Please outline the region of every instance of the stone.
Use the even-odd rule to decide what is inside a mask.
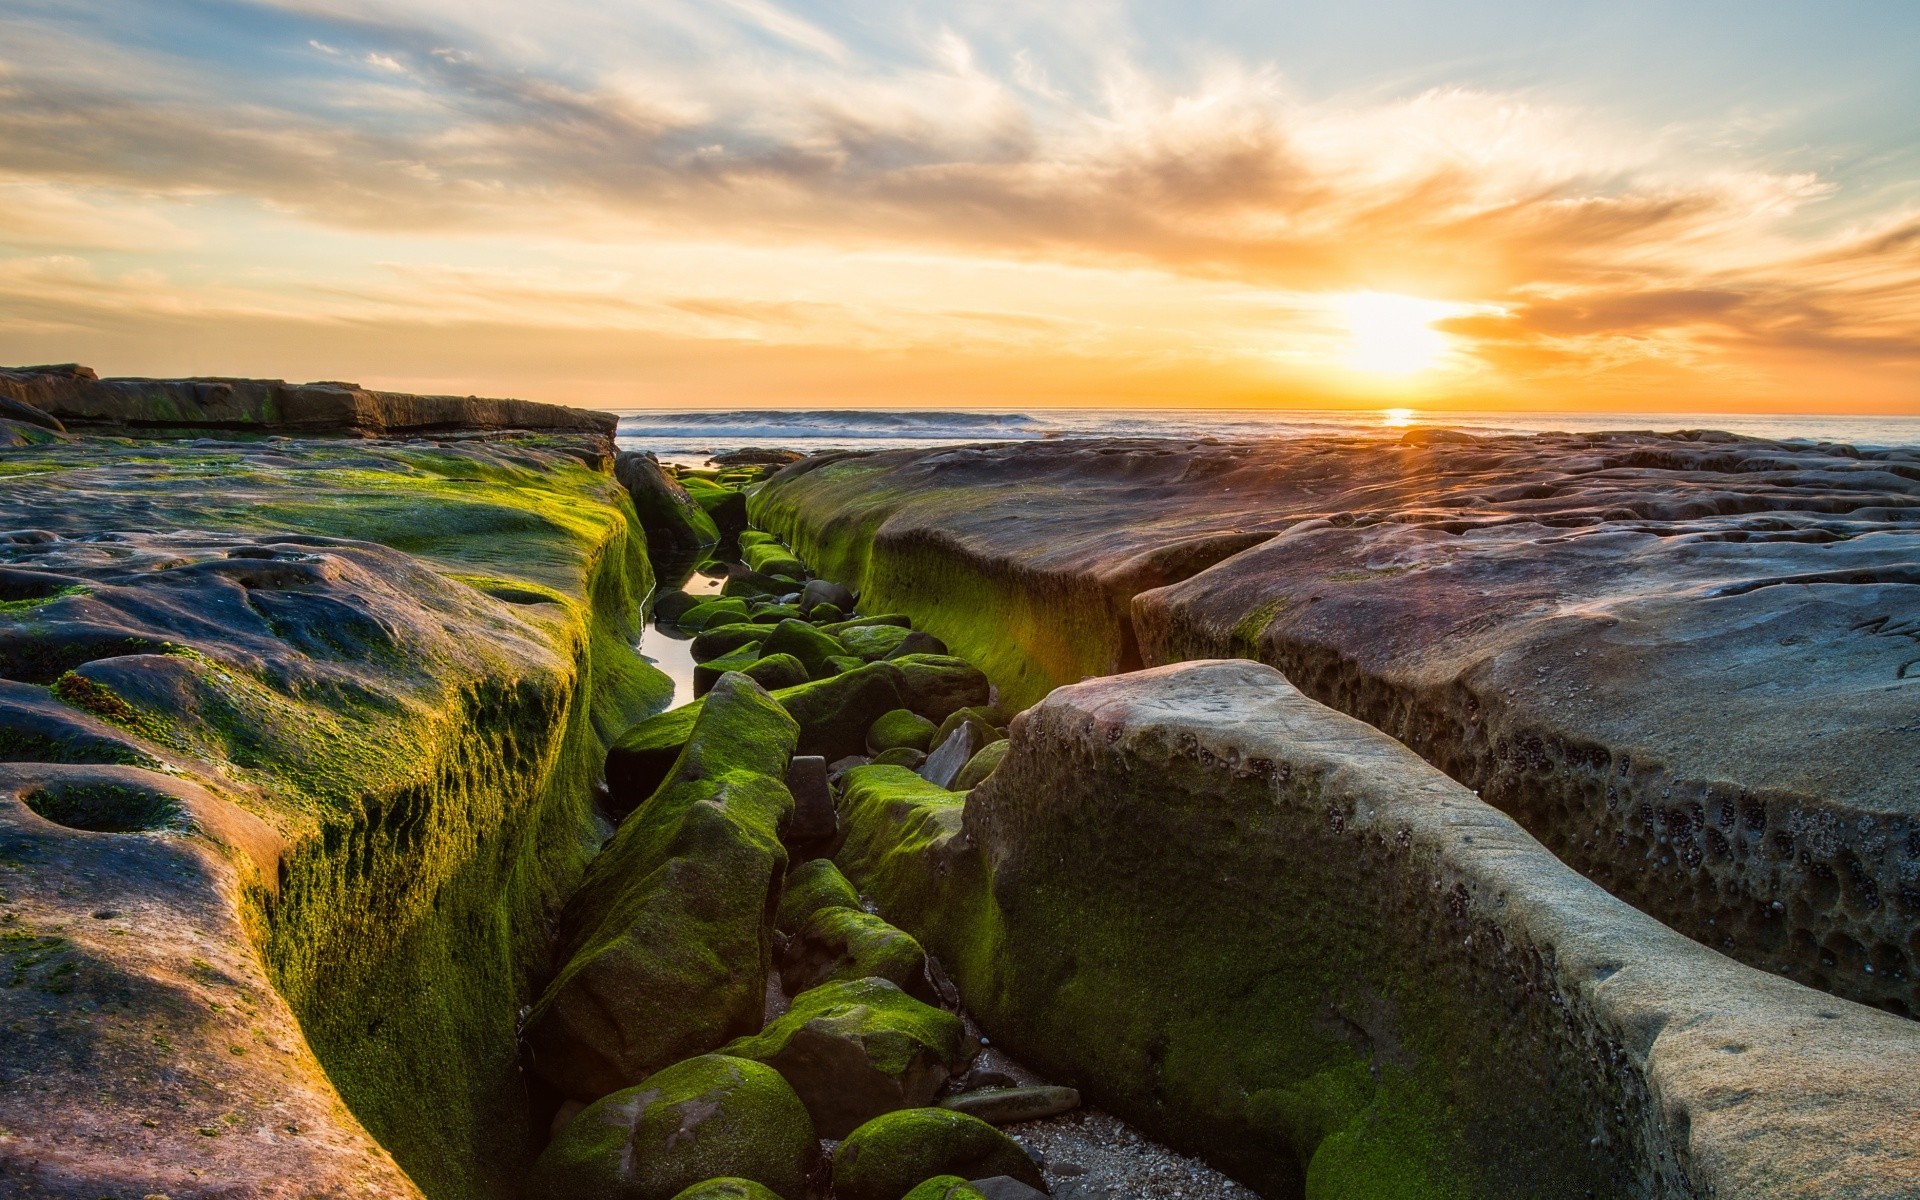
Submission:
[[[736,489],[721,486],[710,481],[683,474],[678,478],[692,499],[703,508],[724,537],[737,536],[748,524],[747,500],[744,494]]]
[[[1001,1175],[972,1181],[970,1186],[986,1200],[1045,1200],[1047,1193],[1011,1176]]]
[[[719,531],[712,520],[677,481],[665,472],[652,455],[622,450],[615,455],[615,477],[627,491],[647,535],[649,552],[657,558],[692,555],[716,545],[720,539]]]
[[[800,606],[810,610],[819,605],[830,605],[845,612],[852,612],[857,602],[853,593],[841,584],[825,579],[814,579],[807,582],[801,593]]]
[[[980,747],[978,724],[968,722],[954,729],[934,750],[918,768],[919,775],[941,788],[950,788]]]
[[[866,731],[880,714],[901,706],[900,675],[891,663],[879,663],[772,693],[775,699],[801,725],[797,753],[817,754],[832,760],[863,751]],[[606,779],[618,811],[628,811],[652,794],[673,767],[698,716],[704,698],[637,723],[615,739],[606,756]]]
[[[761,658],[758,644],[749,643],[717,657],[702,661],[696,661],[693,672],[693,694],[697,697],[707,694],[720,677],[730,672],[748,673],[760,664]],[[804,667],[800,667],[801,682],[805,681]],[[788,656],[782,656],[791,661],[797,661]]]
[[[845,615],[843,610],[831,604],[817,604],[806,610],[804,618],[811,623],[817,625],[836,623],[843,619]]]
[[[65,427],[58,419],[31,404],[16,398],[0,388],[0,419],[23,423],[61,433],[65,433]]]
[[[911,629],[912,625],[911,619],[904,613],[885,613],[851,618],[828,626],[821,627],[822,631],[837,637],[852,629],[879,626],[893,626]]]
[[[827,659],[844,654],[845,648],[834,638],[797,619],[784,619],[778,622],[774,630],[762,644],[762,652],[768,654],[782,653],[791,654],[805,665],[811,678],[819,679],[837,673],[829,669]]]
[[[737,619],[701,630],[691,641],[690,652],[696,662],[706,662],[744,647],[761,645],[772,632],[771,628],[749,621]]]
[[[958,791],[968,791],[985,781],[998,766],[1011,744],[1005,737],[985,745],[973,755],[952,782],[952,789]]]
[[[1751,965],[1848,997],[1920,1015],[1920,945],[1911,941],[1911,914],[1887,900],[1912,883],[1903,837],[1879,834],[1920,820],[1920,799],[1892,764],[1920,760],[1920,689],[1896,686],[1909,664],[1916,527],[1903,516],[1920,497],[1920,452],[1679,432],[1484,437],[1413,445],[1332,436],[1249,443],[1130,439],[863,455],[857,472],[834,471],[834,456],[813,458],[755,493],[756,518],[858,591],[867,606],[904,612],[985,669],[1012,704],[1027,705],[1057,686],[1156,663],[1237,655],[1278,666],[1311,696],[1383,729],[1515,818],[1579,872],[1671,926]]]
[[[939,724],[932,740],[934,747],[943,744],[962,724],[971,727],[975,746],[981,747],[1006,736],[998,712],[990,706],[975,706],[955,711]]]
[[[1920,1025],[1741,965],[1676,933],[1580,877],[1510,820],[1382,733],[1309,700],[1270,667],[1245,661],[1195,661],[1061,688],[1018,718],[1002,765],[961,802],[891,767],[850,771],[840,801],[845,840],[835,859],[863,895],[949,965],[974,1017],[998,1047],[1040,1072],[1098,1088],[1102,1106],[1152,1136],[1170,1138],[1266,1194],[1299,1195],[1308,1176],[1331,1193],[1391,1185],[1395,1194],[1617,1195],[1666,1179],[1699,1195],[1900,1195],[1920,1146]]]
[[[909,632],[884,658],[898,658],[911,655],[950,656],[948,645],[937,637],[923,631],[915,630]]]
[[[766,575],[796,579],[804,579],[806,575],[805,565],[785,547],[776,542],[742,546],[742,558],[752,570]]]
[[[672,589],[657,594],[651,603],[651,614],[656,621],[668,625],[675,624],[678,618],[690,609],[702,602],[702,598],[694,596],[682,590]]]
[[[835,674],[841,674],[855,670],[865,664],[865,660],[849,655],[843,656],[831,656],[825,661],[829,672]]]
[[[902,690],[909,708],[933,721],[943,721],[958,709],[989,704],[991,697],[991,686],[985,674],[965,660],[950,656],[926,654],[906,654],[890,658],[888,662],[900,670],[903,681]]]
[[[509,1194],[537,1152],[544,1115],[530,1104],[516,1035],[518,1015],[534,999],[556,901],[575,886],[598,836],[591,795],[606,737],[666,703],[672,683],[633,653],[653,576],[630,504],[596,455],[597,434],[377,440],[219,435],[215,440],[101,436],[79,421],[69,441],[8,451],[0,490],[0,634],[12,674],[58,669],[42,684],[0,679],[0,1170],[0,1192],[95,1197],[484,1196]],[[93,657],[105,633],[146,651]]]
[[[897,1111],[874,1118],[849,1134],[836,1150],[831,1170],[836,1200],[898,1200],[921,1182],[943,1174],[978,1179],[1004,1174],[1036,1188],[1045,1188],[1041,1173],[1019,1144],[1001,1131],[973,1117],[937,1108],[920,1108]]]
[[[893,625],[855,625],[842,628],[836,636],[849,653],[866,661],[879,661],[892,655],[915,632],[905,626]]]
[[[867,731],[866,745],[871,755],[902,747],[922,752],[928,751],[936,730],[935,723],[907,709],[895,709],[879,717]]]
[[[866,978],[829,983],[796,996],[790,1009],[757,1035],[731,1043],[724,1052],[766,1063],[781,1073],[805,1103],[820,1137],[843,1138],[870,1119],[890,1111],[928,1106],[951,1075],[965,1066],[971,1048],[960,1019],[916,1000],[885,980]]]
[[[707,599],[684,611],[675,623],[685,630],[703,631],[709,626],[715,626],[748,620],[749,613],[747,601],[737,597],[724,597],[716,599]]]
[[[907,747],[895,747],[872,757],[866,761],[882,765],[902,766],[911,769],[918,769],[926,760],[927,756],[924,752]]]
[[[778,1194],[758,1183],[751,1180],[724,1177],[703,1181],[679,1193],[673,1200],[778,1200]]]
[[[941,1107],[975,1116],[993,1125],[1006,1125],[1058,1116],[1078,1107],[1081,1099],[1074,1088],[1055,1086],[1016,1086],[968,1091],[941,1101]]]
[[[984,1200],[983,1194],[970,1182],[958,1176],[944,1174],[925,1181],[913,1188],[902,1200]]]
[[[605,443],[608,456],[617,419],[611,414],[512,399],[420,395],[373,391],[348,383],[325,382],[297,384],[265,379],[186,379],[100,378],[88,368],[68,364],[52,368],[32,367],[0,369],[0,396],[36,409],[76,429],[90,426],[237,429],[250,432],[315,433],[352,431],[374,435],[455,430],[517,430],[588,434]]]
[[[793,996],[830,982],[872,978],[884,979],[923,999],[932,999],[926,980],[926,957],[917,940],[878,917],[852,907],[822,907],[813,912],[786,940],[778,960],[783,991]]]
[[[789,582],[736,566],[729,574],[722,586],[722,595],[727,597],[764,598],[782,597],[791,589]]]
[[[790,762],[784,780],[794,797],[795,807],[794,816],[785,836],[790,845],[805,846],[815,845],[832,839],[837,830],[837,819],[828,781],[826,761],[821,755],[795,755]],[[792,671],[800,670],[796,661]]]
[[[709,1053],[667,1066],[639,1085],[607,1095],[587,1107],[552,1142],[535,1163],[524,1191],[529,1200],[668,1200],[695,1186],[722,1176],[751,1181],[785,1200],[805,1200],[807,1177],[818,1153],[815,1132],[804,1105],[779,1073],[756,1061]]]
[[[755,624],[776,625],[787,620],[809,621],[809,616],[796,605],[767,603],[763,605],[757,605],[752,613],[751,620]]]
[[[746,447],[715,453],[708,461],[720,466],[753,466],[764,465],[781,466],[800,461],[807,456],[802,452],[781,448]]]
[[[819,911],[830,908],[841,908],[858,911],[860,907],[857,893],[830,859],[814,859],[793,868],[788,875],[775,918],[775,928],[784,935],[794,935]]]
[[[791,817],[793,800],[782,781],[799,727],[770,696],[740,673],[725,675],[705,699],[683,751],[657,792],[625,821],[596,858],[561,916],[555,959],[563,964],[526,1019],[523,1036],[532,1070],[563,1094],[589,1101],[639,1082],[670,1063],[707,1052],[760,1025],[773,946],[770,904],[788,863],[777,832]]]

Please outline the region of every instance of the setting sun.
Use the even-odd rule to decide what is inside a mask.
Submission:
[[[1453,306],[1413,297],[1376,293],[1364,293],[1346,298],[1344,305],[1350,340],[1346,363],[1355,369],[1372,373],[1402,375],[1411,374],[1433,367],[1448,349],[1446,336],[1432,327],[1432,322],[1450,314]]]

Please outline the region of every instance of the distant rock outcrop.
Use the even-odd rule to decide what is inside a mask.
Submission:
[[[235,378],[101,378],[90,368],[76,364],[0,368],[0,400],[27,406],[72,427],[115,426],[142,429],[210,429],[281,433],[353,432],[371,435],[479,430],[547,431],[611,436],[618,420],[610,414],[524,400],[422,395],[368,390],[352,383],[324,382],[293,384],[278,380]],[[0,417],[19,419],[5,407],[0,407]]]

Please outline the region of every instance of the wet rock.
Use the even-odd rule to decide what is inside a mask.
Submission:
[[[778,1194],[754,1181],[736,1178],[719,1178],[701,1182],[676,1195],[672,1200],[777,1200]]]
[[[819,911],[833,907],[857,911],[860,907],[857,893],[830,859],[815,859],[795,867],[788,875],[776,915],[776,929],[787,935],[795,934]]]
[[[668,475],[650,454],[622,451],[615,456],[615,476],[628,493],[647,535],[649,552],[657,559],[678,555],[688,555],[716,545],[720,539],[719,530],[707,514],[675,479]]]
[[[842,620],[845,615],[844,611],[836,606],[829,604],[819,604],[807,609],[805,613],[805,619],[811,623],[817,625],[836,623]]]
[[[713,454],[708,461],[718,466],[748,466],[765,465],[780,466],[800,461],[806,457],[804,453],[790,449],[757,447],[744,447]]]
[[[670,625],[675,624],[680,616],[703,601],[699,598],[681,590],[675,589],[660,593],[652,602],[652,616],[657,622]]]
[[[942,1175],[922,1182],[906,1195],[902,1200],[984,1200],[983,1194],[970,1182],[956,1175]]]
[[[929,749],[936,730],[935,723],[906,709],[894,709],[877,719],[867,732],[867,748],[871,754],[877,755],[885,751],[903,747],[922,752]]]
[[[923,1181],[946,1174],[975,1179],[1006,1175],[1034,1187],[1045,1187],[1040,1171],[1018,1143],[999,1130],[975,1118],[937,1108],[919,1108],[890,1113],[873,1119],[852,1132],[839,1146],[833,1160],[833,1184],[837,1200],[898,1200]]]
[[[1076,1089],[1056,1086],[1016,1086],[968,1091],[943,1101],[941,1107],[969,1114],[995,1125],[1006,1125],[1056,1116],[1077,1108],[1081,1100]]]
[[[728,597],[753,598],[780,598],[782,602],[792,602],[787,596],[791,586],[789,582],[736,566],[728,575],[722,586],[722,595]]]
[[[591,1104],[558,1135],[536,1162],[524,1189],[530,1200],[670,1200],[689,1188],[721,1175],[748,1180],[787,1200],[805,1200],[807,1176],[817,1154],[816,1136],[805,1107],[779,1073],[758,1062],[710,1053],[668,1066],[640,1085],[612,1093]]]
[[[927,756],[924,752],[907,747],[896,747],[874,756],[868,761],[880,765],[899,766],[917,770],[926,760]]]
[[[689,494],[709,516],[724,537],[738,535],[744,530],[748,522],[746,495],[735,489],[726,487],[692,476],[682,475],[678,478]]]
[[[749,608],[746,600],[736,597],[723,597],[704,600],[681,613],[676,623],[680,628],[691,631],[703,631],[708,627],[748,621]]]
[[[836,639],[797,619],[782,619],[762,645],[762,652],[766,654],[784,653],[792,655],[805,665],[811,678],[819,679],[835,673],[828,665],[827,659],[845,654],[845,647]]]
[[[776,625],[789,620],[806,621],[809,617],[797,605],[787,604],[755,604],[750,619],[752,623],[766,625]]]
[[[740,674],[729,674],[707,698],[671,774],[596,857],[561,918],[556,957],[563,965],[527,1018],[524,1036],[533,1070],[563,1094],[590,1100],[638,1082],[671,1062],[705,1052],[757,1027],[762,1016],[772,937],[769,902],[785,873],[787,858],[776,833],[791,815],[793,799],[782,782],[798,727],[767,693]]]
[[[787,549],[776,542],[742,546],[742,558],[754,571],[776,577],[785,577],[797,580],[804,579],[807,573],[804,564]]]
[[[931,720],[942,721],[959,709],[987,704],[991,697],[991,688],[986,676],[976,667],[962,659],[943,655],[909,654],[892,658],[887,661],[899,669],[903,682],[902,690],[908,707]]]
[[[949,656],[949,647],[940,639],[923,631],[910,631],[884,658],[897,658],[914,655]]]
[[[836,636],[850,653],[867,661],[877,661],[887,658],[902,646],[915,633],[911,629],[897,625],[856,625],[842,628]]]
[[[820,1137],[842,1138],[872,1118],[888,1112],[928,1105],[954,1071],[964,1067],[970,1048],[960,1019],[916,1000],[886,981],[868,978],[829,983],[796,996],[789,1010],[756,1036],[731,1043],[724,1052],[761,1061],[780,1071],[805,1103]]]
[[[965,723],[956,728],[934,750],[918,768],[919,775],[939,787],[948,789],[981,747],[978,725],[971,723]]]
[[[952,789],[958,791],[968,791],[988,779],[1004,757],[1010,745],[1008,739],[1002,738],[986,745],[974,754],[952,782]]]
[[[830,605],[845,612],[851,612],[856,604],[856,598],[846,587],[830,580],[816,579],[809,581],[801,591],[800,607],[810,610],[819,605]]]
[[[924,999],[932,999],[927,987],[925,953],[914,938],[877,917],[854,908],[824,907],[817,910],[788,937],[778,960],[783,989],[791,996],[831,982],[873,977],[884,979]]]
[[[735,619],[703,629],[691,640],[690,653],[696,662],[706,662],[749,646],[757,647],[771,635],[773,629],[748,621]]]
[[[1011,1176],[1000,1175],[972,1181],[971,1186],[986,1200],[1045,1200],[1047,1193]]]
[[[820,755],[794,755],[789,764],[784,780],[795,801],[794,816],[786,835],[790,845],[807,846],[825,842],[833,837],[837,828],[837,819],[828,781],[826,760]]]

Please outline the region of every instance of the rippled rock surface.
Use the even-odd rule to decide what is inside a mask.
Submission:
[[[1518,819],[1579,871],[1684,932],[1766,970],[1907,1014],[1920,1010],[1920,792],[1920,452],[1759,441],[1708,433],[1416,438],[1404,444],[1335,437],[1244,444],[1159,440],[1044,443],[817,457],[783,471],[754,499],[756,520],[876,608],[898,609],[988,670],[1007,697],[1023,704],[1079,678],[1187,658],[1243,654],[1278,666],[1307,693],[1387,731]]]

